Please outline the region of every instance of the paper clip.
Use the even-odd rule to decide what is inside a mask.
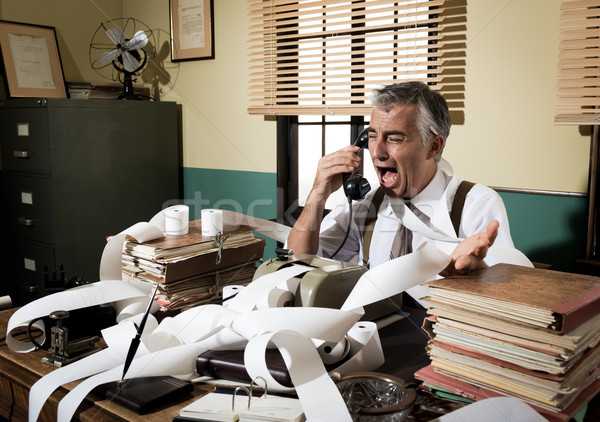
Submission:
[[[217,232],[216,236],[214,240],[215,243],[218,248],[216,260],[216,265],[220,264],[222,256],[222,251],[224,242],[226,241],[229,236],[230,235],[228,235],[223,238],[221,231]]]
[[[238,386],[234,391],[232,397],[232,407],[231,409],[233,413],[235,410],[235,400],[237,392],[241,389],[245,390],[248,395],[248,403],[247,408],[250,409],[250,402],[252,397],[251,390],[249,391],[247,387],[243,386]]]
[[[267,394],[268,392],[267,387],[267,383],[265,379],[263,377],[259,376],[257,377],[256,377],[251,381],[250,388],[250,396],[252,396],[253,387],[256,379],[260,379],[263,381],[264,385],[264,393],[263,397],[267,398]],[[259,386],[257,382],[256,384],[258,386]]]

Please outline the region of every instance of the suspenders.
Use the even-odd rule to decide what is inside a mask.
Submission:
[[[365,220],[363,236],[363,265],[368,267],[369,263],[369,250],[378,211],[384,197],[383,189],[379,187],[374,196]],[[465,200],[467,194],[474,185],[474,183],[467,181],[461,181],[454,198],[450,215],[451,219],[456,235],[458,236],[461,218]]]

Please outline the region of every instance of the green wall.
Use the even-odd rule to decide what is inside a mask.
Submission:
[[[581,197],[505,192],[499,192],[505,203],[511,226],[511,232],[515,246],[529,257],[532,261],[550,264],[552,269],[564,271],[574,271],[573,265],[576,260],[584,257],[585,253],[587,209],[587,198]],[[184,196],[186,204],[190,205],[190,219],[201,218],[201,208],[219,208],[232,210],[264,219],[276,219],[276,173],[190,168],[184,168]],[[267,239],[265,258],[273,257],[276,244],[273,240]]]
[[[532,261],[550,264],[552,269],[563,271],[575,271],[574,266],[575,260],[584,258],[585,254],[588,199],[584,197],[500,192],[506,207],[509,219],[512,237],[516,247],[528,256]]]

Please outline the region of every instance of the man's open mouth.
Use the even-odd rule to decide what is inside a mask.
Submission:
[[[389,185],[394,183],[397,179],[398,173],[396,169],[391,167],[379,167],[378,170],[381,179],[385,185]]]

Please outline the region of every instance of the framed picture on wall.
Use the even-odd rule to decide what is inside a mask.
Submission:
[[[2,53],[3,72],[8,97],[25,97],[66,98],[66,91],[62,66],[54,27],[6,21],[0,21],[0,49]]]
[[[176,61],[210,59],[214,59],[214,35],[213,0],[170,0],[171,36],[171,61]]]

